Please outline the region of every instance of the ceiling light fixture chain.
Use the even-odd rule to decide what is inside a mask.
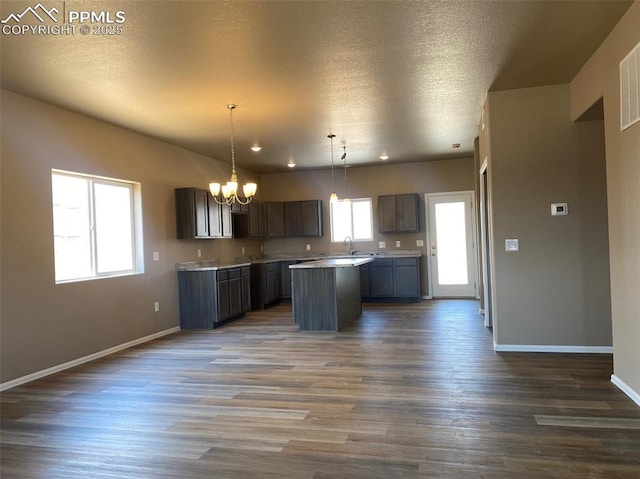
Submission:
[[[236,170],[235,159],[234,134],[233,111],[238,105],[233,104],[227,104],[226,107],[230,112],[230,124],[231,134],[230,138],[231,148],[232,172],[230,180],[226,184],[222,185],[219,183],[210,183],[209,186],[211,193],[216,203],[230,205],[236,202],[243,204],[249,204],[255,195],[257,188],[257,184],[252,182],[247,183],[243,185],[244,201],[237,195],[238,181]]]

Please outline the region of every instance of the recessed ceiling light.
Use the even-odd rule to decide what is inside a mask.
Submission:
[[[261,151],[262,147],[258,145],[255,145],[251,147],[251,150],[255,152],[257,152]]]
[[[455,149],[461,148],[459,147],[461,146],[460,143],[454,143],[453,145],[452,143],[452,148]]]
[[[387,160],[389,159],[389,155],[385,154],[383,154],[378,157],[382,160]]]
[[[297,165],[296,164],[293,160],[294,159],[290,159],[287,165],[289,168],[293,168]]]

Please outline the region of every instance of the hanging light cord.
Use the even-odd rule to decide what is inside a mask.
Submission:
[[[345,198],[348,198],[347,183],[347,173],[346,154],[346,146],[343,146],[344,154],[343,152],[342,158],[344,161],[344,172],[345,190]]]
[[[329,134],[328,137],[330,138],[331,148],[331,170],[332,188],[332,192],[335,192],[334,183],[334,157],[333,144],[333,140],[336,136],[333,134]]]

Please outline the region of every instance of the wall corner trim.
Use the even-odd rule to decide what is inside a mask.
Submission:
[[[546,353],[574,353],[597,354],[613,354],[613,346],[580,346],[558,345],[520,345],[498,344],[494,343],[494,351],[499,352],[523,352]]]
[[[0,392],[44,377],[109,355],[114,353],[179,331],[182,329],[178,326],[121,344],[86,356],[33,373],[0,384]]]
[[[627,384],[624,381],[614,374],[611,374],[611,382],[615,385],[639,406],[640,406],[640,393],[635,391]]]

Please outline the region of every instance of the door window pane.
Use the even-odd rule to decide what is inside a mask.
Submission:
[[[436,234],[438,279],[441,285],[462,285],[469,284],[469,278],[467,264],[466,233],[465,222],[465,202],[453,202],[451,203],[439,203],[435,205]]]

